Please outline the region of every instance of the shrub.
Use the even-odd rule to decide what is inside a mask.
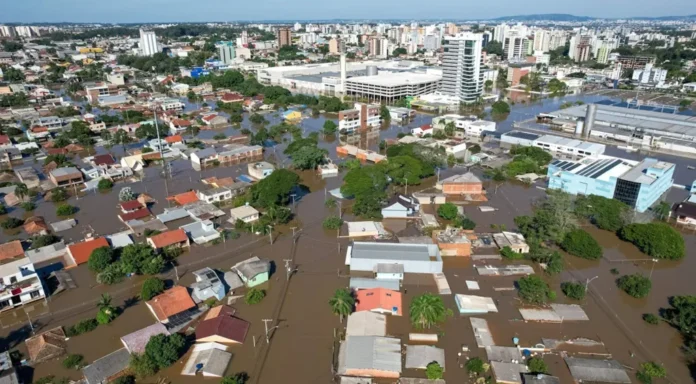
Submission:
[[[440,217],[446,220],[452,220],[456,218],[458,214],[458,210],[457,206],[452,203],[446,203],[444,204],[439,206],[437,212]]]
[[[436,361],[429,363],[426,367],[426,377],[430,380],[438,380],[442,378],[444,370],[443,369]]]
[[[477,375],[479,375],[485,372],[484,362],[479,358],[475,357],[468,360],[465,365],[468,372]]]
[[[340,218],[336,216],[331,216],[326,218],[323,222],[323,228],[328,229],[334,230],[338,229],[342,226],[343,222],[344,221]]]
[[[30,212],[36,209],[36,205],[32,202],[24,202],[20,204],[20,206],[21,208],[28,212]]]
[[[152,336],[147,343],[145,349],[145,356],[153,362],[158,369],[163,369],[169,367],[181,357],[185,343],[184,337],[181,334],[175,333],[171,335],[165,335],[163,334]]]
[[[642,319],[647,323],[653,325],[657,325],[659,322],[659,317],[651,313],[647,313],[642,315]]]
[[[634,274],[630,275],[625,275],[617,279],[617,286],[631,296],[635,298],[642,298],[646,297],[650,293],[651,287],[651,281],[646,277],[642,275],[638,274]]]
[[[57,236],[50,234],[46,234],[48,235],[42,235],[36,236],[31,239],[31,248],[34,249],[40,248],[49,245],[56,243],[60,240]]]
[[[252,288],[246,293],[245,298],[245,302],[248,304],[252,305],[260,303],[264,298],[265,296],[265,291],[254,288]]]
[[[114,258],[113,251],[110,247],[105,246],[93,250],[88,260],[88,265],[89,269],[95,272],[101,272],[112,263]]]
[[[587,259],[596,260],[602,257],[602,248],[590,234],[583,230],[579,229],[575,229],[567,233],[562,243],[560,244],[561,248],[570,254]]]
[[[115,311],[111,310],[102,309],[97,313],[96,320],[100,325],[104,325],[108,324],[115,319]]]
[[[508,246],[504,246],[500,251],[501,254],[504,258],[512,260],[516,259],[520,259],[524,258],[524,254],[516,252],[513,250]]]
[[[651,257],[676,260],[683,258],[685,254],[685,245],[684,240],[680,233],[666,223],[657,223],[635,224],[630,224],[623,227],[618,233],[619,237],[624,240],[632,243],[638,247],[641,251]]]
[[[125,375],[127,376],[122,376],[110,382],[113,384],[135,384],[135,377],[131,375]]]
[[[510,113],[510,107],[506,102],[502,101],[498,101],[492,104],[491,114],[505,114]]]
[[[92,331],[98,327],[98,322],[94,319],[86,319],[88,320],[83,320],[79,322],[73,326],[67,328],[66,332],[66,336],[71,337],[75,336]]]
[[[98,283],[102,284],[109,285],[115,284],[120,282],[124,279],[126,274],[123,270],[123,267],[120,262],[116,263],[113,263],[107,266],[103,271],[98,274],[96,279]]]
[[[66,201],[69,197],[69,196],[67,192],[64,188],[60,187],[59,187],[52,190],[51,191],[51,201],[54,202],[59,202]]]
[[[547,283],[542,280],[539,276],[533,275],[523,277],[518,281],[519,295],[526,302],[534,304],[545,304],[550,298],[551,292]]]
[[[111,180],[107,179],[101,179],[98,183],[98,185],[97,186],[100,191],[104,191],[109,190],[113,187],[113,183]]]
[[[546,364],[542,358],[538,357],[532,357],[527,361],[527,365],[529,369],[530,372],[536,374],[544,374],[548,372],[548,368]]]
[[[69,354],[62,362],[63,367],[67,369],[75,369],[77,370],[82,368],[84,360],[84,356],[77,354]]]
[[[56,214],[59,216],[69,216],[73,214],[77,211],[77,208],[72,206],[68,204],[63,204],[59,206],[58,206],[56,210]]]
[[[13,229],[23,225],[23,221],[19,219],[11,217],[9,218],[8,218],[0,224],[4,229]]]
[[[620,273],[620,271],[616,268],[612,268],[610,271],[611,274],[614,275],[619,275]]]
[[[165,287],[164,282],[160,278],[150,277],[145,280],[141,289],[141,293],[140,295],[142,300],[146,301],[150,300],[154,297],[163,292]]]
[[[4,205],[0,204],[0,215],[5,215],[7,213],[7,209]]]
[[[640,365],[641,369],[637,372],[636,377],[643,383],[647,384],[651,384],[653,378],[665,378],[667,375],[666,369],[661,365],[654,362],[647,362]]]
[[[248,379],[248,375],[245,373],[239,373],[232,376],[226,376],[221,380],[221,384],[245,384]]]
[[[563,282],[561,285],[561,291],[568,297],[572,299],[578,300],[582,300],[585,296],[586,292],[585,286],[583,284],[576,282]]]
[[[471,230],[475,229],[476,225],[474,221],[467,217],[462,215],[460,215],[453,221],[453,226],[461,228],[467,230]]]

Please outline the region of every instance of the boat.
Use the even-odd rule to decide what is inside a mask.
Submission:
[[[692,170],[696,169],[696,167],[689,165],[688,164],[687,169]]]

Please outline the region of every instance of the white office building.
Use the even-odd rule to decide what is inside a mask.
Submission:
[[[141,54],[145,56],[151,56],[159,52],[156,35],[154,31],[140,29],[140,46]]]
[[[478,34],[467,32],[454,36],[446,37],[443,60],[443,79],[441,85],[441,91],[445,94],[459,98],[460,102],[469,103],[476,102],[482,94],[484,81],[483,76],[482,34]]]
[[[637,81],[642,84],[653,83],[657,83],[664,82],[666,79],[668,71],[660,68],[653,67],[653,64],[649,63],[650,64],[646,64],[645,68],[641,70],[640,69],[634,70],[632,80]]]
[[[235,47],[233,42],[221,42],[218,46],[218,50],[219,58],[221,62],[228,65],[231,64],[236,57],[235,51]]]

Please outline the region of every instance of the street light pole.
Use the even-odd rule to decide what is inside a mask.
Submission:
[[[590,279],[586,279],[585,290],[587,293],[589,283],[598,278],[600,277],[598,276],[596,276]]]
[[[272,227],[271,225],[267,225],[267,227],[269,230],[270,243],[272,246],[273,242],[272,231]]]
[[[262,319],[263,323],[264,321],[265,329],[265,335],[267,343],[268,345],[269,341],[269,335],[268,322],[272,322],[274,320],[272,319]]]

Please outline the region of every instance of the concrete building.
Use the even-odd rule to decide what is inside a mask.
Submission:
[[[446,38],[444,47],[443,64],[443,78],[441,86],[442,93],[452,96],[458,97],[461,102],[468,103],[476,102],[483,93],[483,74],[482,35],[468,32]]]
[[[532,145],[541,148],[550,153],[556,158],[573,158],[596,157],[604,154],[606,147],[604,144],[593,143],[562,137],[550,135],[544,135],[534,140]]]
[[[436,188],[440,190],[447,195],[479,195],[484,193],[483,187],[481,179],[469,171],[468,173],[456,175],[440,180],[436,185]]]
[[[235,46],[233,42],[230,41],[226,42],[220,42],[217,47],[218,49],[218,53],[220,61],[225,64],[231,64],[236,57],[235,50]]]
[[[42,283],[35,270],[34,265],[29,258],[25,257],[22,253],[16,256],[11,252],[6,252],[12,249],[17,249],[21,252],[22,247],[19,241],[15,241],[4,245],[0,251],[0,311],[2,311],[20,306],[33,301],[43,299],[45,295]]]
[[[279,27],[277,33],[277,42],[278,48],[281,48],[285,46],[292,45],[292,31],[290,28],[286,27]]]
[[[588,158],[578,161],[569,161],[555,160],[548,166],[549,189],[560,189],[571,194],[597,195],[622,201],[639,212],[644,212],[659,200],[663,194],[667,192],[673,184],[674,164],[647,158],[639,162],[602,155],[594,158]]]
[[[405,273],[442,273],[442,259],[437,245],[431,244],[380,243],[360,242],[355,242],[347,248],[345,264],[349,266],[352,271],[360,271],[373,272],[379,264],[402,264]]]
[[[635,69],[632,76],[632,80],[637,81],[642,84],[653,83],[663,83],[666,79],[668,71],[664,69],[659,68],[655,68],[651,62],[645,65],[644,69]]]
[[[351,134],[357,131],[363,131],[372,128],[378,128],[381,124],[380,106],[376,105],[361,103],[354,103],[354,109],[348,110],[340,111],[338,117],[339,125],[338,123],[339,133],[344,134]]]
[[[385,73],[374,76],[357,76],[346,79],[345,88],[346,95],[356,98],[365,98],[369,100],[391,102],[404,98],[417,96],[425,94],[433,93],[438,90],[442,76],[438,74],[403,72],[397,72],[395,73]]]
[[[156,35],[154,31],[140,29],[140,39],[139,46],[142,56],[151,56],[159,52],[159,50]]]
[[[77,168],[73,167],[63,167],[61,168],[57,168],[53,170],[49,173],[49,179],[57,186],[71,186],[74,184],[80,184],[84,182],[83,175]]]
[[[575,35],[570,39],[570,43],[568,56],[576,62],[582,62],[587,61],[591,58],[592,44],[592,35]]]
[[[650,63],[654,63],[656,57],[646,56],[629,56],[619,55],[616,61],[622,65],[624,69],[643,69],[646,65]]]
[[[516,61],[524,58],[527,54],[526,50],[527,48],[528,41],[526,36],[520,36],[516,34],[512,34],[505,37],[504,44],[504,49],[503,58],[509,61]]]

